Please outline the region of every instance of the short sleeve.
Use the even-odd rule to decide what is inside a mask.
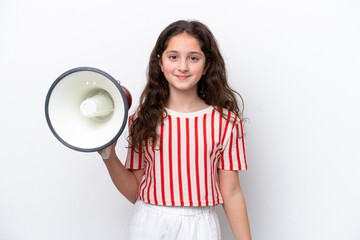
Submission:
[[[247,166],[245,150],[245,144],[243,130],[243,125],[241,120],[235,118],[235,121],[228,125],[231,127],[231,131],[227,135],[223,145],[223,149],[222,153],[220,157],[218,168],[225,170],[247,170]]]
[[[128,147],[127,155],[126,159],[125,166],[127,169],[141,169],[145,168],[144,158],[143,155],[144,155],[142,149],[140,145],[139,149],[135,150],[134,148]],[[135,114],[129,117],[128,124],[129,131],[130,133],[131,125],[134,121],[134,118]],[[129,141],[131,141],[131,138],[129,138]]]

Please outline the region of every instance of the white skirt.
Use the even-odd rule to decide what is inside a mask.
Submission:
[[[214,207],[182,207],[160,206],[145,203],[138,199],[135,205],[135,213],[131,221],[130,228],[130,240],[158,240],[162,239],[167,240],[220,240],[221,238],[219,222]]]

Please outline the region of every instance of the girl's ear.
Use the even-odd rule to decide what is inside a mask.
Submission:
[[[204,68],[203,73],[203,75],[206,75],[208,69],[211,63],[209,60],[208,62]]]
[[[163,67],[160,55],[158,53],[157,58],[158,56],[158,62],[162,72],[163,72]]]

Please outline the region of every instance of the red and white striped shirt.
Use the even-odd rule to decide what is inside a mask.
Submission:
[[[125,166],[129,169],[145,169],[138,191],[137,198],[150,204],[172,206],[214,206],[223,202],[219,187],[217,172],[218,168],[226,170],[247,170],[242,123],[236,115],[226,109],[222,110],[228,118],[223,118],[219,112],[211,106],[203,110],[190,113],[180,113],[166,108],[167,116],[158,128],[161,143],[160,147],[150,143],[137,153],[133,149],[129,148]],[[133,122],[134,114],[129,119],[129,123]]]

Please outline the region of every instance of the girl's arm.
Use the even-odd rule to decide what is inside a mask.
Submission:
[[[223,206],[230,225],[233,232],[235,236],[236,240],[251,240],[251,236],[245,201],[240,185],[238,177],[238,172],[236,171],[223,170],[219,169],[219,173],[220,191],[224,201]]]
[[[115,150],[116,142],[109,147],[111,149],[110,154],[108,159],[103,159],[104,162],[107,168],[111,178],[113,182],[117,188],[130,202],[135,203],[140,181],[144,172],[144,169],[136,170],[130,170],[126,169],[116,155]],[[102,149],[98,154],[102,155],[102,151],[107,151]]]

